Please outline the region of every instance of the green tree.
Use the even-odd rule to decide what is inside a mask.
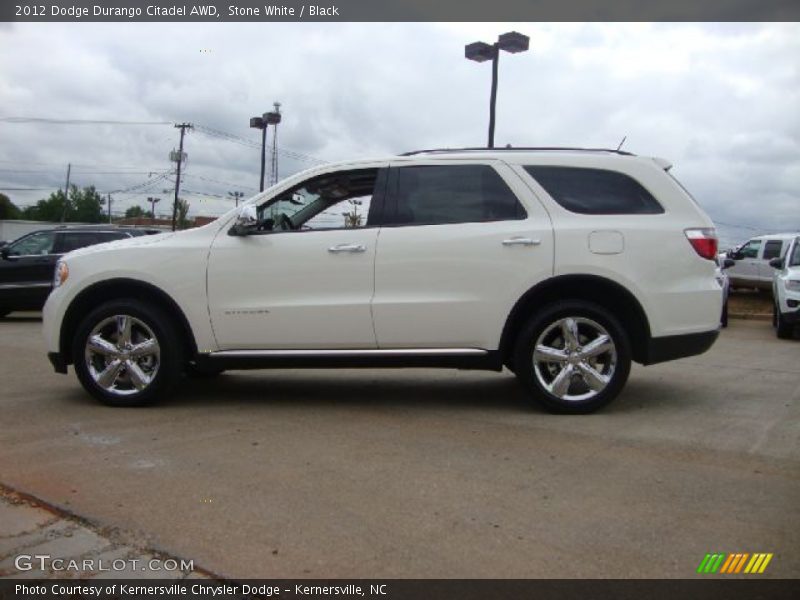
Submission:
[[[65,212],[65,196],[62,190],[53,193],[46,199],[39,200],[35,205],[27,207],[22,211],[23,218],[41,221],[60,222],[63,216],[65,221],[70,222],[98,223],[103,221],[102,204],[102,198],[93,185],[80,190],[74,184],[71,188]]]
[[[177,225],[176,225],[178,229],[185,229],[189,227],[190,223],[188,219],[188,214],[190,206],[186,200],[182,199],[178,199],[177,204]]]
[[[135,218],[149,216],[149,212],[145,211],[141,206],[136,205],[128,208],[125,212],[125,218]]]
[[[21,210],[11,201],[9,197],[4,194],[0,193],[0,219],[19,219],[21,216]]]
[[[80,192],[76,186],[71,189],[70,198],[70,204],[71,214],[68,214],[68,220],[72,221],[90,223],[98,223],[103,221],[103,199],[93,186],[85,187]]]

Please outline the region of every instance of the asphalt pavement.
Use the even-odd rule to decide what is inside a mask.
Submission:
[[[588,416],[551,416],[529,403],[511,374],[443,370],[334,370],[234,372],[214,380],[186,381],[165,404],[143,410],[102,407],[83,392],[74,375],[55,375],[46,359],[37,318],[13,316],[0,323],[0,484],[35,498],[141,552],[187,558],[212,575],[236,578],[374,577],[379,578],[693,577],[706,552],[767,552],[775,555],[762,577],[800,577],[800,341],[778,340],[767,322],[735,320],[706,355],[645,368],[635,365],[625,392],[603,412]]]

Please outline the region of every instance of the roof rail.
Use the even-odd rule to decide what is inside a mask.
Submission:
[[[419,150],[411,151],[400,154],[400,156],[408,156],[431,153],[431,154],[465,152],[498,152],[521,151],[574,151],[597,152],[606,152],[629,156],[636,156],[632,153],[616,149],[604,148],[563,147],[497,147],[493,148],[483,147],[465,147],[461,148],[443,148]]]

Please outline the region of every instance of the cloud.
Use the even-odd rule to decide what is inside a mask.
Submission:
[[[0,56],[0,102],[4,115],[66,118],[187,121],[232,133],[258,146],[260,133],[248,127],[249,118],[271,109],[275,99],[284,103],[279,146],[326,160],[392,154],[416,148],[485,144],[490,67],[463,59],[463,44],[514,29],[532,36],[530,52],[500,57],[497,142],[518,145],[615,146],[627,135],[625,150],[670,158],[675,172],[714,219],[736,227],[719,226],[731,243],[754,232],[800,228],[800,74],[800,24],[573,24],[522,23],[408,24],[215,23],[23,24],[0,28],[0,42],[7,51]],[[134,175],[98,175],[99,168],[75,168],[73,181],[111,192],[149,181],[146,171],[168,169],[168,153],[177,145],[177,130],[169,126],[28,125],[0,123],[0,187],[61,187],[67,164],[138,167]],[[234,188],[251,194],[258,184],[259,150],[244,143],[227,142],[198,129],[187,137],[186,190],[224,196]],[[230,206],[231,201],[187,192],[194,214],[219,214]],[[159,183],[139,194],[116,194],[117,208],[141,203],[148,193],[165,195]],[[281,156],[284,176],[311,164]],[[16,202],[27,204],[47,194],[8,192]]]

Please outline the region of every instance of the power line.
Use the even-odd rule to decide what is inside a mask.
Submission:
[[[23,124],[28,123],[60,124],[65,125],[99,124],[120,125],[170,125],[173,123],[166,121],[137,121],[115,120],[68,119],[59,119],[39,117],[0,117],[0,122]]]
[[[49,187],[33,188],[11,187],[1,187],[0,191],[41,191],[52,190],[59,189],[56,187]]]
[[[247,147],[260,150],[260,144],[238,135],[202,125],[195,125],[196,129],[207,136],[214,137],[221,139]],[[328,161],[297,151],[284,148],[278,147],[278,152],[284,156],[298,161],[319,164],[326,164]]]
[[[221,184],[223,185],[236,187],[251,190],[255,190],[255,188],[250,186],[242,185],[239,183],[235,183],[216,179],[198,175],[193,173],[186,173],[185,176],[191,178]]]

